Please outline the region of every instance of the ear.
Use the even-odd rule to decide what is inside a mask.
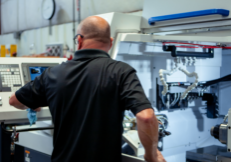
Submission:
[[[114,40],[111,36],[110,41],[110,50],[112,46],[113,44],[113,40]]]
[[[82,49],[83,42],[83,38],[82,40],[81,36],[78,35],[78,39],[77,37],[78,43],[77,48],[78,50]]]

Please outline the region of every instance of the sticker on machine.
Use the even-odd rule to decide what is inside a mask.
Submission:
[[[25,162],[30,162],[30,158],[29,157],[25,157]]]
[[[25,160],[25,162],[30,162],[30,158],[29,157],[30,151],[25,150],[26,155]]]

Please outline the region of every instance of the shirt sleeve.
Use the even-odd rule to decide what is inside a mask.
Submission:
[[[138,112],[139,112],[145,109],[152,108],[151,104],[147,98],[145,94],[141,84],[136,74],[136,72],[132,67],[131,69],[124,73],[122,79],[120,95],[120,97],[123,107],[124,105],[125,110],[131,110],[135,116]]]
[[[28,107],[32,109],[37,109],[35,108],[41,107],[48,106],[45,93],[45,85],[44,80],[46,70],[41,75],[35,78],[34,81],[32,81],[28,83],[18,90],[15,94],[17,99],[23,104]]]

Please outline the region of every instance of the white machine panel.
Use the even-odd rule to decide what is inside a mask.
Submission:
[[[112,12],[114,13],[110,13],[98,15],[96,16],[99,16],[103,18],[108,22],[111,27],[111,37],[114,39],[113,44],[116,44],[117,38],[117,34],[120,33],[138,33],[140,30],[141,17],[140,16],[128,15],[129,14],[116,13]],[[113,45],[112,49],[108,52],[111,57],[111,58],[115,59],[116,57],[117,49],[116,45]]]
[[[148,19],[151,17],[170,15],[174,14],[181,13],[196,11],[211,9],[222,9],[231,10],[231,1],[229,0],[224,0],[220,1],[214,0],[195,0],[191,1],[179,0],[167,0],[163,1],[155,0],[145,0],[144,2],[143,15],[143,20],[141,24],[142,29],[143,28],[148,28],[152,27],[148,24]],[[180,24],[193,23],[210,21],[219,20],[226,20],[231,18],[231,13],[228,17],[224,17],[220,15],[213,15],[196,17],[180,19],[164,21],[155,23],[155,27],[159,26],[180,25]]]
[[[13,92],[17,91],[20,88],[26,83],[31,80],[28,80],[28,76],[25,75],[28,69],[25,69],[27,67],[24,65],[32,66],[39,65],[43,66],[43,65],[47,66],[51,65],[52,66],[57,65],[67,60],[65,59],[67,58],[51,58],[53,59],[45,58],[1,58],[0,61],[0,99],[1,97],[0,106],[0,121],[4,121],[5,123],[24,122],[28,120],[27,117],[27,111],[18,110],[13,107],[9,105],[9,98]],[[37,113],[38,120],[43,119],[47,119],[51,118],[50,112],[48,108],[43,108],[41,112]],[[23,66],[24,69],[22,69]]]

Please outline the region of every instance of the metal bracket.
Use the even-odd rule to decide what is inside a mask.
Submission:
[[[171,45],[167,46],[168,45],[163,45],[163,51],[169,51],[171,52],[171,56],[174,57],[198,57],[209,58],[213,58],[214,56],[214,49],[209,48],[208,51],[209,52],[194,52],[180,51],[176,51],[177,47],[176,49],[176,46]]]

